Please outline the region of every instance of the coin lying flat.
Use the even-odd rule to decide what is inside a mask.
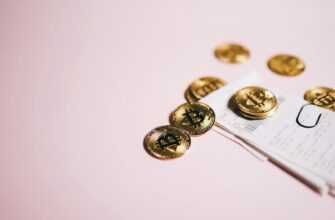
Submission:
[[[325,108],[330,110],[335,111],[335,90],[327,87],[316,87],[305,92],[304,97],[304,99],[312,104]]]
[[[277,97],[270,91],[261,87],[251,86],[243,88],[236,92],[234,96],[234,103],[237,110],[239,114],[247,118],[254,119],[262,119],[266,118],[270,116],[275,112],[278,107]]]
[[[202,77],[198,79],[197,79],[191,83],[191,84],[187,89],[185,93],[185,97],[188,102],[190,103],[198,101],[214,91],[222,87],[226,84],[226,82],[219,78],[215,77]]]
[[[233,64],[242,63],[246,61],[250,58],[250,54],[249,50],[245,47],[241,45],[237,44],[224,44],[217,47],[214,52],[215,57],[219,60],[225,63],[229,63]]]
[[[181,129],[168,125],[166,126],[162,126],[154,129],[147,134],[144,139],[144,147],[147,152],[152,156],[158,159],[164,160],[177,158],[182,156],[189,149],[191,142],[190,137],[187,132]]]
[[[171,113],[170,118],[170,123],[174,126],[181,128],[187,131],[192,135],[200,135],[206,133],[214,124],[215,120],[215,116],[214,112],[208,105],[201,103],[186,103],[179,106],[175,111]]]
[[[272,72],[285,76],[296,76],[301,74],[305,69],[305,65],[303,61],[299,58],[295,56],[286,54],[281,54],[273,57],[268,61],[268,66]]]

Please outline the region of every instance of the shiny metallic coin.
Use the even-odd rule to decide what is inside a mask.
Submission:
[[[291,55],[284,54],[280,54],[273,57],[268,61],[268,66],[271,71],[280,75],[287,76],[296,76],[301,74],[305,69],[305,65],[303,61],[299,58],[295,56]]]
[[[187,132],[181,129],[168,125],[166,126],[162,126],[154,129],[147,134],[144,139],[144,147],[147,152],[152,156],[158,159],[164,160],[177,158],[183,156],[189,148],[191,144],[191,139]]]
[[[234,97],[234,102],[237,109],[243,116],[254,119],[262,119],[266,118],[270,116],[275,112],[278,107],[277,97],[270,91],[261,87],[252,86],[246,87],[241,89],[237,91]]]
[[[175,111],[171,113],[170,118],[170,123],[174,126],[181,128],[187,131],[192,135],[200,135],[205,133],[213,127],[215,120],[215,116],[214,112],[208,105],[201,103],[186,103],[179,106]]]
[[[184,94],[184,96],[187,102],[189,103],[193,103],[198,101],[198,99],[192,95],[192,93],[190,91],[190,87],[188,87]]]
[[[193,81],[186,91],[185,94],[187,101],[191,103],[194,102],[198,101],[206,96],[211,93],[222,87],[226,84],[226,82],[219,78],[215,77],[202,77]],[[189,97],[186,97],[187,92]],[[190,99],[191,101],[188,100]]]
[[[327,87],[318,87],[309,90],[305,92],[304,97],[304,99],[312,104],[328,109],[332,111],[335,111],[335,90]]]
[[[219,60],[225,63],[229,63],[234,64],[246,62],[250,57],[250,53],[248,49],[245,47],[241,45],[235,44],[224,44],[217,47],[214,52],[215,57]]]
[[[265,119],[271,116],[276,111],[278,107],[275,108],[270,112],[266,114],[257,114],[251,115],[241,111],[236,112],[241,116],[245,117],[244,118],[256,120]]]

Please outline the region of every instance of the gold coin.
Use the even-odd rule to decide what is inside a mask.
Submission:
[[[249,50],[245,47],[241,45],[235,44],[224,44],[219,46],[215,49],[214,54],[216,57],[218,59],[223,62],[228,63],[234,64],[238,63],[242,63],[246,61],[250,58],[250,54]]]
[[[206,133],[214,124],[215,120],[215,116],[214,112],[208,105],[201,103],[186,103],[179,106],[175,111],[171,113],[170,118],[170,123],[174,126],[181,128],[187,131],[192,135],[200,135]]]
[[[189,149],[191,142],[190,137],[187,132],[181,129],[168,125],[166,126],[162,126],[154,129],[147,134],[144,139],[144,147],[147,152],[152,156],[158,159],[164,160],[176,158],[181,157]]]
[[[266,118],[270,116],[275,112],[278,107],[277,97],[270,91],[261,87],[252,86],[246,87],[241,89],[237,91],[234,97],[234,102],[241,114],[243,116],[254,119],[262,119]]]
[[[296,76],[302,73],[305,69],[305,65],[303,61],[299,58],[295,56],[291,55],[284,54],[280,54],[273,57],[268,61],[268,66],[272,72],[285,76]]]
[[[324,87],[318,87],[309,90],[305,92],[304,97],[304,99],[312,104],[325,108],[330,110],[335,111],[335,90],[330,88]]]
[[[190,103],[198,101],[214,91],[222,87],[226,84],[226,82],[219,78],[215,77],[204,77],[197,79],[191,83],[191,84],[188,88],[185,93],[185,97],[188,102]]]
[[[193,103],[198,101],[198,99],[193,96],[190,91],[190,87],[189,89],[188,87],[184,94],[184,96],[187,102],[189,103]]]
[[[260,114],[256,115],[255,113],[255,115],[251,115],[241,111],[237,112],[239,114],[245,118],[252,119],[256,120],[265,119],[271,116],[277,109],[277,107],[275,108],[270,112],[267,114]]]

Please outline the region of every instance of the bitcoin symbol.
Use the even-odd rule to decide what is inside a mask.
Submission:
[[[226,83],[222,80],[218,78],[214,77],[203,77],[196,80],[190,85],[188,89],[189,93],[195,97],[195,100],[199,100],[204,97],[210,94],[214,91],[224,86],[225,84]]]
[[[295,66],[297,63],[296,59],[295,59],[292,57],[285,57],[283,60],[283,64],[285,64],[287,66],[292,67],[290,66]]]
[[[197,89],[196,92],[198,94],[202,97],[204,97],[211,93],[212,92],[218,89],[219,87],[220,89],[219,83],[214,81],[215,82],[210,82],[207,84]]]
[[[240,54],[244,52],[243,50],[242,52],[242,49],[238,47],[231,47],[230,50],[224,51],[223,56],[225,56],[232,60],[236,60],[236,57]]]
[[[245,61],[250,57],[250,53],[248,49],[241,45],[235,44],[226,44],[217,47],[214,52],[215,56],[220,60],[224,62],[231,63],[240,63]]]
[[[184,118],[184,123],[182,124],[190,125],[195,128],[195,127],[200,126],[200,123],[204,121],[205,117],[205,113],[201,111],[193,110],[186,110],[184,114],[182,115],[186,116]]]
[[[274,94],[270,91],[264,88],[255,86],[250,86],[241,89],[235,93],[234,98],[232,103],[236,109],[233,109],[240,115],[249,119],[256,119],[254,120],[264,119],[272,115],[276,110],[278,106],[277,100]]]
[[[300,74],[304,71],[305,67],[305,66],[302,60],[301,60],[297,57],[290,55],[281,54],[273,57],[268,61],[268,66],[273,72],[281,75],[290,76],[295,76]]]
[[[304,97],[305,100],[313,104],[330,110],[335,111],[335,90],[330,88],[324,87],[318,87],[309,90],[305,92]]]
[[[247,94],[247,98],[246,103],[247,105],[251,105],[257,108],[262,108],[265,104],[264,105],[265,99],[265,94],[261,92],[261,93],[258,94],[250,93]]]
[[[292,70],[293,72],[294,67],[295,69],[296,67],[298,64],[298,63],[297,59],[296,59],[292,57],[287,57],[285,58],[284,58],[283,62],[284,66],[283,67],[285,72],[290,73]]]
[[[169,147],[177,146],[180,145],[180,141],[181,141],[180,137],[169,133],[160,136],[157,141],[156,144],[157,145],[162,149]]]
[[[171,125],[172,125],[187,131],[191,135],[200,135],[205,133],[210,130],[210,128],[214,125],[215,121],[215,114],[213,110],[208,105],[198,102],[193,103],[186,103],[179,106],[175,111],[171,113],[170,117],[170,121]]]
[[[333,106],[335,102],[335,97],[331,94],[327,92],[328,93],[320,94],[319,97],[318,95],[314,101],[315,104],[318,105],[323,105],[328,106],[329,104],[331,108],[332,104]]]

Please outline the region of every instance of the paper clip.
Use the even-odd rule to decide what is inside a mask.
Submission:
[[[301,113],[306,106],[309,105],[313,105],[311,104],[307,104],[303,105],[300,109],[298,114],[296,118],[296,123],[300,126],[306,128],[314,128],[319,122],[322,114],[320,113],[318,116],[316,121],[314,125],[305,125],[301,123],[299,119],[301,114]]]

